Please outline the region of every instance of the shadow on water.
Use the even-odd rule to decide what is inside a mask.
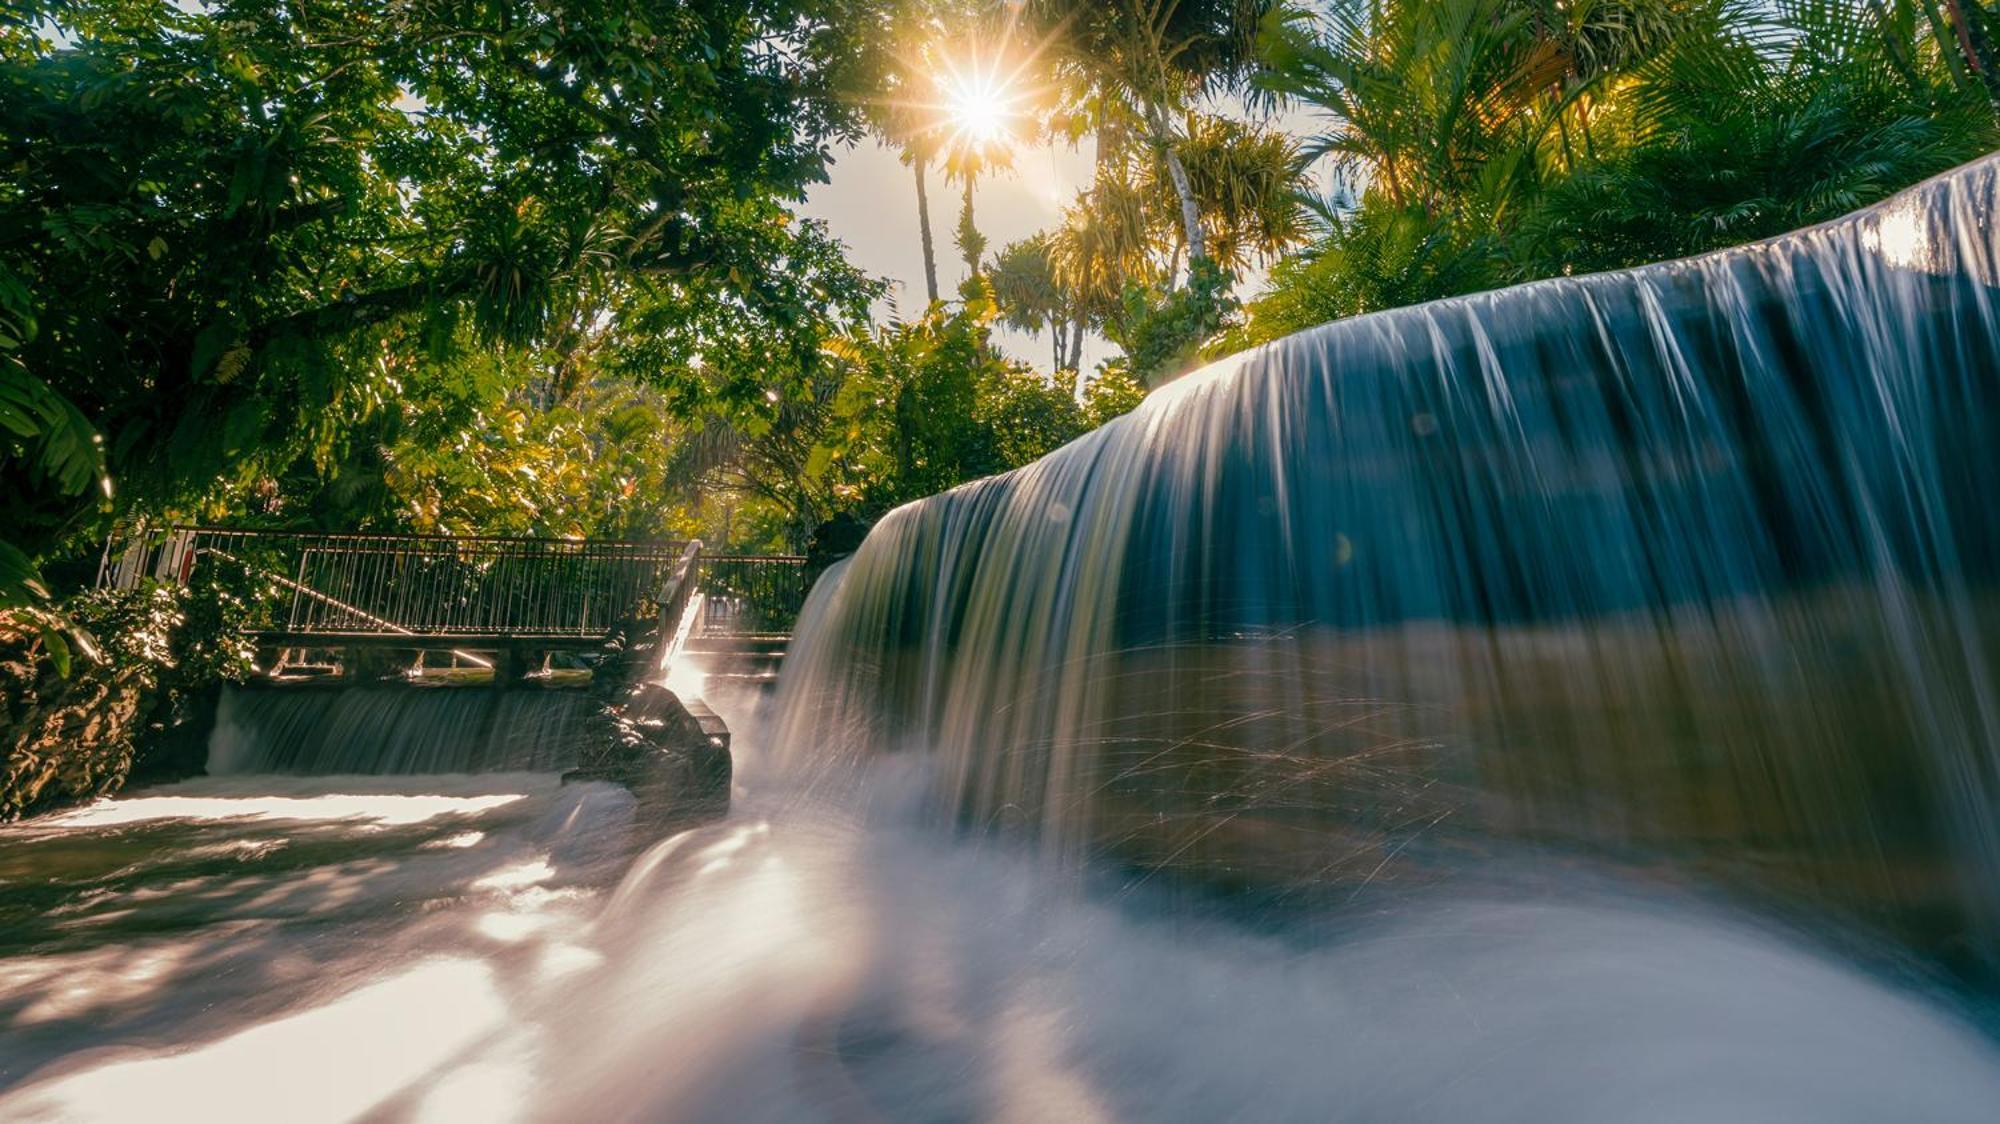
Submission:
[[[559,930],[576,928],[631,859],[631,800],[622,790],[600,785],[561,787],[554,775],[513,773],[432,777],[216,777],[160,786],[0,831],[0,1028],[0,1091],[36,1074],[45,1065],[83,1071],[159,1052],[186,1054],[288,1016],[310,1013],[385,977],[424,971],[442,956],[474,967],[504,993],[535,980]],[[58,1117],[117,1118],[138,1101],[112,1099],[96,1111],[76,1102]],[[205,1101],[198,1068],[156,1090]],[[349,1049],[369,1028],[349,1026],[325,1039],[319,1049]],[[262,1097],[274,1090],[248,1081],[245,1092]],[[299,1063],[273,1058],[264,1062],[280,1072]],[[419,988],[408,995],[419,1012],[427,1000]],[[365,1089],[369,1081],[349,1072],[349,1083]],[[232,1115],[225,1096],[214,1119]]]

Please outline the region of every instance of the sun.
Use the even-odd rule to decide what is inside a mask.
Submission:
[[[934,109],[940,127],[949,133],[948,147],[984,160],[1003,156],[1020,141],[1019,132],[1033,94],[1021,84],[1019,64],[1012,65],[1001,51],[974,49],[946,59],[938,70],[934,88],[938,99]]]
[[[982,146],[995,144],[1010,136],[1013,117],[1016,113],[1009,90],[977,76],[954,81],[949,103],[949,112],[954,127],[965,138]]]
[[[941,36],[899,55],[883,99],[884,115],[910,150],[941,157],[953,168],[978,170],[1009,165],[1018,148],[1039,136],[1037,119],[1050,89],[1032,81],[1042,49],[1018,42],[1011,19],[1006,27],[954,37]]]

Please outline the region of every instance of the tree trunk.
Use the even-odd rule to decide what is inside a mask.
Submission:
[[[1205,259],[1207,255],[1204,233],[1201,226],[1199,208],[1188,176],[1177,149],[1175,141],[1163,110],[1154,105],[1149,111],[1155,141],[1160,147],[1180,204],[1183,231],[1189,252],[1190,267],[1196,259]]]
[[[1879,28],[1889,62],[1914,97],[1921,94],[1923,86],[1907,50],[1907,46],[1890,31],[1890,17],[1883,0],[1867,0],[1868,7]]]
[[[976,229],[974,207],[974,176],[969,173],[964,177],[963,199],[958,234],[958,242],[971,277],[976,279],[981,276],[980,262],[985,241]]]
[[[1983,87],[1996,108],[2000,108],[2000,73],[1996,73],[1990,43],[1987,39],[1984,28],[1970,21],[1961,0],[1945,0],[1946,8],[1968,68]]]
[[[1085,317],[1079,314],[1072,326],[1071,334],[1070,355],[1072,366],[1078,372],[1077,377],[1080,386],[1082,380],[1081,351],[1086,328]]]
[[[1953,21],[1941,9],[1937,0],[1923,0],[1917,6],[1929,25],[1939,48],[1939,52],[1959,87],[1966,90],[1974,88],[1978,81],[1966,62],[1971,53],[1964,49],[1959,35],[1952,25]],[[1953,51],[1947,44],[1961,42],[1961,50]]]
[[[915,171],[916,190],[924,271],[928,301],[934,304],[940,299],[938,286],[933,235],[928,204],[926,173],[926,162],[919,156],[911,161]]]

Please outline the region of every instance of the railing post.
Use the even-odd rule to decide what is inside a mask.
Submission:
[[[492,687],[497,690],[506,690],[517,684],[521,677],[521,661],[519,653],[511,648],[503,647],[494,652],[492,659],[493,667]]]

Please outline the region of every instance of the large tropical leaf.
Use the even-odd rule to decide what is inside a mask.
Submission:
[[[64,397],[19,365],[0,357],[0,429],[5,431],[5,445],[0,445],[8,460],[19,460],[25,475],[32,484],[50,489],[67,498],[83,494],[100,478],[104,467],[100,439],[86,418]]]
[[[41,606],[49,601],[49,592],[32,560],[23,552],[8,542],[0,539],[0,611]]]

